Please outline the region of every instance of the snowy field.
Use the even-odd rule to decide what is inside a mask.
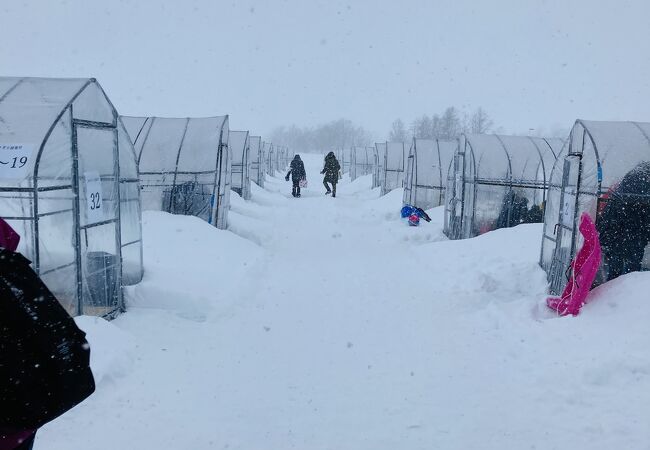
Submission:
[[[305,158],[310,186],[299,200],[290,197],[290,185],[281,178],[270,178],[265,191],[255,186],[251,202],[233,195],[229,232],[218,230],[195,218],[148,212],[144,216],[145,280],[127,291],[129,311],[110,323],[91,317],[78,318],[92,345],[92,366],[98,382],[97,392],[87,401],[38,432],[36,450],[113,449],[372,450],[423,449],[650,449],[650,273],[629,274],[599,288],[579,317],[556,318],[544,307],[545,275],[538,265],[542,225],[524,225],[464,241],[448,241],[442,233],[442,208],[431,210],[433,221],[412,229],[400,221],[401,189],[381,198],[368,176],[340,186],[338,198],[325,197],[318,173],[323,158],[309,155]]]

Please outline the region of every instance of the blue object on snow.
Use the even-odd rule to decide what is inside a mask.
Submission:
[[[406,218],[410,216],[415,212],[415,208],[413,206],[409,205],[404,205],[401,210],[401,216],[402,218]]]

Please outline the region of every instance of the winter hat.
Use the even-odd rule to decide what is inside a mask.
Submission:
[[[420,221],[420,217],[419,215],[414,213],[415,214],[411,214],[408,218],[408,222],[410,226],[419,226]]]

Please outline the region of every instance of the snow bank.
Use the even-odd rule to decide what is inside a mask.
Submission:
[[[431,209],[432,222],[409,228],[399,217],[401,189],[380,198],[369,187],[369,178],[341,182],[339,198],[326,197],[317,181],[323,156],[304,155],[310,185],[301,199],[290,198],[290,184],[269,176],[266,191],[254,186],[251,202],[233,195],[230,231],[219,231],[197,219],[157,213],[145,213],[145,281],[129,293],[130,310],[110,324],[133,336],[135,358],[115,365],[126,367],[117,383],[102,383],[93,397],[43,429],[35,447],[40,450],[136,448],[140,449],[177,448],[390,450],[397,449],[646,449],[650,440],[650,332],[650,273],[630,274],[599,287],[578,317],[557,317],[544,305],[546,281],[538,262],[541,239],[541,224],[497,230],[469,240],[449,241],[442,234],[443,208]],[[98,373],[110,373],[109,362],[117,358],[108,338],[93,338],[106,324],[85,325],[96,349]]]
[[[167,213],[147,211],[143,215],[143,236],[145,267],[144,280],[139,284],[127,289],[127,308],[136,307],[160,308],[170,310],[175,310],[186,316],[202,321],[209,314],[230,306],[239,299],[238,288],[243,281],[247,271],[253,267],[261,254],[261,250],[253,243],[230,232],[218,229],[196,217],[173,215]]]
[[[76,323],[85,333],[91,349],[90,364],[97,386],[106,381],[113,381],[128,374],[132,369],[134,361],[135,342],[130,334],[120,329],[116,325],[101,318],[92,316],[80,316],[75,318]]]

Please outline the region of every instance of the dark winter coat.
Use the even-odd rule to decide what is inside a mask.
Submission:
[[[0,429],[34,430],[64,413],[90,395],[95,389],[94,379],[89,366],[90,351],[84,334],[53,295],[30,267],[30,261],[18,253],[0,247]]]
[[[326,157],[324,167],[320,174],[325,174],[324,182],[333,183],[337,183],[340,169],[340,165],[333,152],[330,152]]]
[[[303,162],[297,154],[290,164],[290,169],[286,176],[286,180],[291,176],[292,181],[295,182],[306,179],[306,173]]]
[[[619,275],[629,272],[640,270],[645,248],[650,240],[650,162],[644,162],[636,167],[623,177],[620,183],[612,189],[600,214],[596,224],[604,257],[608,261],[610,272],[608,279],[612,279]]]
[[[509,191],[506,195],[503,200],[500,212],[496,222],[496,229],[511,227],[524,223],[528,212],[527,206],[528,200],[522,196],[513,191]]]

